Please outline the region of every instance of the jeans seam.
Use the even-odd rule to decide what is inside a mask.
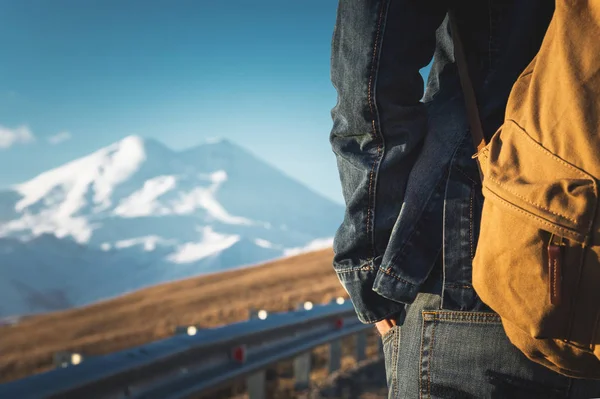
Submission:
[[[369,107],[371,114],[372,135],[377,142],[377,155],[371,167],[369,178],[366,231],[371,243],[371,257],[375,258],[375,248],[374,225],[371,229],[371,223],[375,223],[374,211],[375,205],[375,193],[376,181],[374,186],[373,181],[377,179],[376,175],[376,168],[382,157],[382,140],[376,126],[376,105],[374,102],[374,81],[376,77],[378,66],[378,56],[380,49],[379,43],[381,35],[381,29],[385,11],[385,1],[382,1],[373,46],[373,51],[369,78],[367,90],[367,98]]]
[[[366,231],[367,229],[367,235],[370,239],[371,245],[371,257],[374,258],[375,256],[375,248],[374,225],[372,228],[371,225],[375,223],[374,211],[375,205],[375,191],[373,183],[374,178],[376,181],[375,170],[381,158],[381,143],[378,143],[376,159],[372,163],[369,180],[368,195],[367,223]],[[373,120],[373,126],[375,125]]]
[[[464,284],[448,283],[450,284],[445,284],[445,287],[449,288],[460,289],[473,289],[473,287],[472,285]]]
[[[366,265],[348,269],[333,269],[338,274],[343,274],[355,272],[360,271],[372,271],[370,272],[380,271],[389,276],[403,283],[412,287],[418,286],[416,284],[402,278],[391,271],[391,268],[387,268]],[[468,285],[464,285],[450,284],[449,287],[456,288],[474,288]]]
[[[423,351],[425,331],[425,325],[426,321],[424,315],[424,313],[422,313],[422,321],[421,336],[421,340],[419,356],[419,399],[423,399],[423,374],[422,376],[423,370],[422,371],[423,366]]]
[[[471,187],[469,213],[470,211],[469,220],[469,231],[470,251],[470,255],[471,263],[474,259],[475,252],[474,237],[474,208],[473,206],[475,194],[475,186],[473,183]]]
[[[393,339],[393,354],[394,358],[393,361],[394,367],[393,365],[392,382],[395,399],[398,397],[398,380],[397,376],[398,366],[398,352],[399,348],[398,347],[399,335],[400,331],[399,328],[396,328],[395,335]]]
[[[384,274],[388,275],[393,278],[407,285],[409,285],[412,287],[416,286],[417,285],[400,277],[392,272],[391,273],[391,268],[383,269],[385,268],[380,268],[380,269]]]
[[[479,183],[465,172],[462,168],[456,165],[453,165],[452,167],[475,185],[478,185]]]
[[[435,319],[433,323],[433,325],[431,333],[431,339],[429,353],[429,357],[427,373],[428,377],[428,396],[431,397],[431,371],[433,360],[434,347],[435,337],[435,331],[437,324],[437,319]]]
[[[374,105],[373,100],[374,95],[373,90],[373,83],[374,77],[376,73],[377,66],[378,53],[379,45],[378,47],[381,31],[381,27],[383,19],[385,6],[384,5],[385,1],[382,1],[379,15],[376,34],[373,46],[372,62],[371,67],[368,85],[368,92],[367,94],[368,102],[372,118],[373,130],[374,136],[377,136],[377,132],[375,128]]]

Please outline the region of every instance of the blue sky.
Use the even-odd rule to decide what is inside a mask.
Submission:
[[[342,203],[338,174],[328,138],[331,126],[330,111],[336,100],[329,76],[330,45],[337,3],[333,0],[305,0],[301,2],[274,0],[245,1],[167,0],[0,0],[0,47],[3,57],[0,68],[0,188],[16,183],[132,134],[158,139],[175,150],[196,145],[209,138],[226,137],[331,199]],[[15,139],[7,141],[7,133]]]

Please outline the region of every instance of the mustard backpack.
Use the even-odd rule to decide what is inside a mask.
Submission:
[[[501,316],[504,328],[509,340],[530,359],[564,375],[581,378],[600,378],[600,215],[598,185],[600,177],[600,1],[557,0],[555,12],[538,53],[513,86],[507,105],[504,123],[489,142],[485,142],[455,20],[451,19],[457,61],[474,141],[478,150],[476,155],[482,175],[484,202],[479,239],[473,263],[473,285],[480,298]]]

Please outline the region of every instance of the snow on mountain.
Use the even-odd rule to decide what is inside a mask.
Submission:
[[[202,237],[200,241],[196,242],[189,242],[180,246],[175,253],[171,254],[168,259],[175,263],[188,263],[203,259],[211,255],[216,254],[232,246],[240,240],[240,235],[226,235],[215,233],[210,226],[208,226],[203,228]]]
[[[176,152],[156,141],[130,136],[114,144],[37,176],[0,193],[0,316],[55,310],[84,304],[156,283],[263,261],[330,245],[332,236],[343,215],[342,207],[324,198],[227,140],[213,140],[192,149]]]

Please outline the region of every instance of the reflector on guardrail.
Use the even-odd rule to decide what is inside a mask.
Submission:
[[[247,358],[247,350],[246,345],[242,345],[235,347],[232,349],[231,356],[234,361],[241,364],[245,363]]]
[[[257,319],[264,320],[268,317],[268,313],[267,310],[263,309],[256,309],[252,308],[250,309],[249,310],[249,318],[252,319]]]
[[[78,365],[82,362],[84,358],[82,354],[78,353],[65,351],[57,352],[53,355],[53,362],[56,367],[60,367],[64,368],[65,367]]]
[[[175,333],[178,334],[185,334],[190,336],[194,336],[198,333],[199,327],[197,326],[192,325],[190,326],[179,326],[175,328]]]

